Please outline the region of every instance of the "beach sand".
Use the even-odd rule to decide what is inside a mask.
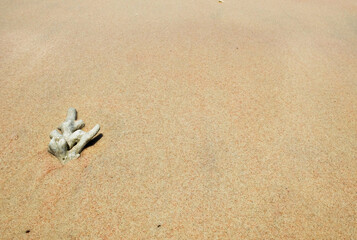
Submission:
[[[356,239],[357,193],[357,1],[311,0],[223,1],[174,1],[168,0],[146,1],[104,1],[82,0],[76,1],[5,0],[0,3],[0,239]],[[68,107],[75,107],[86,124],[86,132],[99,122],[101,136],[82,152],[81,157],[63,166],[56,158],[48,153],[49,133],[64,120]]]

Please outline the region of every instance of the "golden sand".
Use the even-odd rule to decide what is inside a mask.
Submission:
[[[330,0],[265,0],[185,1],[160,0],[152,1],[103,1],[85,0],[75,1],[3,0],[0,6],[0,239],[352,239],[356,238],[357,194],[357,7],[355,0],[334,1]],[[68,107],[75,107],[87,125],[84,130],[88,130],[99,122],[103,138],[84,150],[81,157],[64,165],[48,153],[49,133],[65,118]]]

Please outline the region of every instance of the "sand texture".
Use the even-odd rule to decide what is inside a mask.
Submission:
[[[0,239],[271,239],[357,239],[357,2],[353,0],[267,0],[263,1],[241,0],[226,0],[222,3],[208,0],[103,1],[85,0],[2,0],[0,7]],[[63,121],[69,107],[75,107],[86,124],[85,132],[99,122],[102,136],[83,151],[80,158],[63,165],[47,151],[49,133]]]

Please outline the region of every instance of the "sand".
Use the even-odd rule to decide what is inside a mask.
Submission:
[[[184,1],[159,0],[155,1],[104,1],[82,0],[77,1],[3,0],[0,4],[0,239],[356,239],[357,196],[357,5],[355,0],[336,1],[330,0],[268,0]],[[47,152],[50,132],[63,121],[69,107],[75,107],[86,124],[86,132],[98,122],[101,126],[101,138],[83,151],[81,158],[62,166],[58,160]]]

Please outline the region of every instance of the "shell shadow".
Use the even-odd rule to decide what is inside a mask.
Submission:
[[[92,146],[101,139],[104,135],[101,133],[99,134],[87,143],[85,147],[82,149],[85,150],[87,148]]]

